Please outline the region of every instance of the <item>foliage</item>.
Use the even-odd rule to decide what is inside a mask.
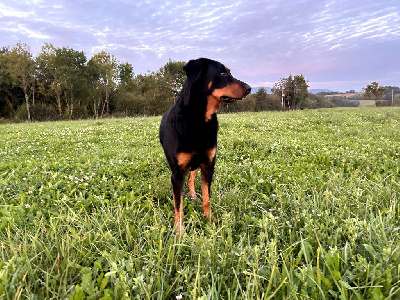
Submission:
[[[348,99],[344,97],[333,97],[332,96],[331,101],[335,106],[342,107],[357,107],[361,104],[360,103],[358,100],[354,101]]]
[[[27,119],[30,123],[31,120],[30,111],[30,96],[34,88],[34,62],[32,58],[32,54],[30,52],[29,46],[23,43],[17,43],[9,53],[7,53],[7,71],[11,79],[14,86],[21,88],[24,94],[26,111],[27,113]]]
[[[276,95],[269,95],[264,87],[260,87],[256,93],[248,95],[245,100],[239,101],[229,104],[225,104],[222,108],[222,112],[231,112],[258,111],[264,111],[268,110],[270,111],[277,110],[281,110],[282,108],[280,100]]]
[[[219,115],[220,125],[219,147],[211,204],[216,221],[203,220],[201,204],[185,197],[186,232],[179,241],[173,233],[173,206],[168,168],[158,140],[159,117],[2,125],[0,132],[0,297],[7,299],[21,298],[38,299],[174,299],[178,296],[187,299],[393,299],[399,298],[400,229],[400,137],[398,133],[400,113],[398,108],[361,108]],[[199,192],[202,187],[197,180],[196,186]]]
[[[303,75],[295,75],[293,78],[291,74],[288,78],[281,78],[279,82],[275,83],[272,92],[281,98],[283,102],[283,106],[288,109],[297,109],[301,107],[303,102],[306,101],[308,94],[308,87],[309,87],[305,78]]]
[[[37,84],[41,93],[46,96],[53,97],[57,100],[55,108],[57,110],[59,119],[63,119],[65,113],[71,120],[74,116],[74,109],[76,100],[81,96],[82,82],[82,78],[85,73],[86,58],[83,52],[74,50],[68,47],[56,48],[51,44],[46,44],[42,47],[42,51],[36,59],[37,69]],[[40,111],[44,112],[43,117],[37,120],[46,120],[46,116],[51,118],[51,112],[45,109]],[[40,106],[44,108],[51,106],[47,103],[42,101]]]
[[[179,96],[181,90],[186,79],[186,75],[183,69],[185,62],[181,61],[175,62],[170,60],[162,67],[161,67],[157,75],[162,78],[161,84],[166,85],[162,88],[169,90],[171,95],[170,96],[174,99]]]
[[[15,111],[15,110],[20,103],[17,104],[14,99],[17,98],[17,92],[15,88],[13,88],[12,82],[13,80],[9,72],[8,67],[8,56],[9,52],[10,52],[8,48],[0,49],[0,108],[1,106],[0,113],[0,118],[11,118]]]
[[[119,117],[163,115],[176,99],[186,78],[183,68],[186,62],[170,60],[156,71],[150,71],[145,74],[135,74],[132,64],[119,61],[115,56],[104,51],[94,54],[89,60],[84,52],[67,47],[58,48],[49,43],[44,43],[41,52],[33,58],[28,46],[21,42],[11,48],[3,47],[0,51],[0,122],[21,121],[48,121],[53,120],[100,119],[112,116]],[[267,93],[267,89],[260,87],[256,93],[250,95],[243,101],[222,105],[222,112],[266,111],[308,109],[339,106],[356,106],[357,102],[334,98],[332,102],[308,92],[308,84],[304,75],[289,75],[289,78],[282,78],[274,86],[272,95]],[[387,87],[384,99],[389,97],[388,92],[393,90],[394,105],[398,105],[400,94],[398,87]],[[375,104],[379,106],[387,103],[383,102]]]
[[[392,101],[392,97],[395,106],[397,102],[398,103],[400,103],[400,87],[392,86],[385,86],[386,89],[383,98],[383,100],[388,100]],[[396,105],[398,106],[400,105],[398,104]]]
[[[378,107],[386,107],[391,106],[391,101],[385,100],[379,100],[375,102],[375,105]]]
[[[180,90],[186,76],[182,68],[185,63],[181,61],[170,61],[158,71],[142,75],[134,75],[132,64],[119,62],[112,54],[103,51],[94,55],[88,61],[83,51],[76,51],[68,47],[59,48],[47,43],[42,47],[42,51],[34,59],[26,44],[19,43],[11,49],[3,48],[0,52],[0,118],[38,121],[89,118],[102,118],[114,114],[120,116],[147,115],[156,115],[163,114],[173,102]]]
[[[316,95],[311,93],[308,93],[307,97],[302,101],[301,102],[299,108],[302,109],[310,109],[327,108],[331,108],[335,106],[337,106],[334,102],[327,100],[324,96],[320,95]]]
[[[375,101],[376,102],[381,99],[385,94],[386,88],[382,86],[377,82],[373,82],[362,89],[365,91],[363,96],[368,99],[374,99]]]

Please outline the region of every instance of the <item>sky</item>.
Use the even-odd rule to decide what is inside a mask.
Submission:
[[[26,43],[35,57],[45,43],[51,43],[56,47],[66,47],[85,52],[88,59],[102,51],[110,53],[120,61],[132,64],[135,74],[144,74],[150,71],[156,71],[170,60],[181,61],[205,57],[220,61],[227,66],[235,77],[255,87],[270,87],[281,78],[303,74],[311,89],[326,89],[343,92],[353,89],[358,91],[375,80],[382,85],[400,86],[400,0],[270,0],[266,1],[252,0],[170,0],[166,1],[146,0],[97,0],[0,0],[0,47],[7,46],[12,47],[19,42]]]

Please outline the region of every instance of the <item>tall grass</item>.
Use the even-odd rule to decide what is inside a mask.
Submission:
[[[400,110],[389,108],[359,108],[306,111],[221,115],[218,151],[212,198],[213,222],[203,219],[201,204],[184,197],[186,232],[180,239],[173,234],[173,206],[167,165],[158,141],[159,117],[93,121],[0,125],[0,296],[5,299],[41,298],[106,299],[197,299],[400,299],[400,210],[399,206],[400,178]]]

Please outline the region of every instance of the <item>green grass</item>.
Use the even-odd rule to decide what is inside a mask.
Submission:
[[[0,125],[0,297],[4,299],[66,299],[174,299],[179,295],[187,299],[400,299],[400,110],[396,108],[359,108],[285,112],[248,113],[219,116],[220,130],[216,169],[212,191],[212,210],[216,221],[203,220],[201,203],[185,198],[186,233],[178,240],[173,233],[173,208],[169,171],[158,140],[159,117],[71,122]]]

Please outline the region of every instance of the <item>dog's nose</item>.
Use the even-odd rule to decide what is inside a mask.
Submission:
[[[248,94],[251,92],[251,88],[248,84],[244,84],[244,87],[247,95]]]

